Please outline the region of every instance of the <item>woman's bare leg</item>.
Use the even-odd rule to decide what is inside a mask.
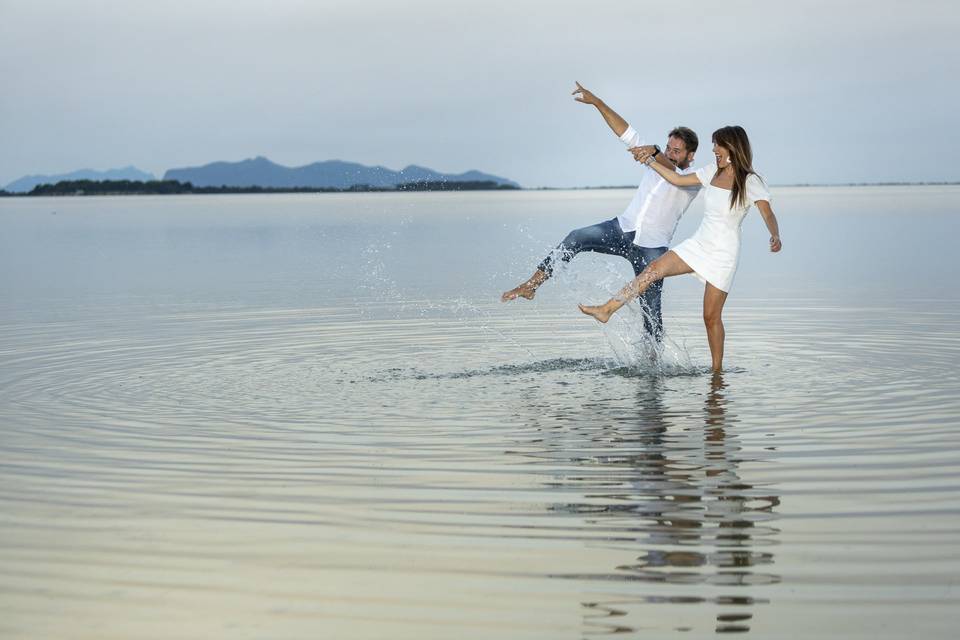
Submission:
[[[705,288],[703,304],[703,317],[706,328],[708,342],[711,353],[713,373],[719,373],[722,369],[722,364],[724,348],[725,331],[722,321],[722,310],[728,294],[708,283]]]
[[[607,322],[612,315],[630,300],[640,296],[652,283],[667,277],[689,273],[693,271],[675,252],[669,251],[662,256],[652,262],[635,278],[630,282],[615,296],[602,305],[595,306],[579,305],[581,311],[603,323]]]

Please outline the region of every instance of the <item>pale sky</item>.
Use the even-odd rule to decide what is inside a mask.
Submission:
[[[710,161],[710,132],[726,124],[744,125],[754,146],[755,167],[773,183],[960,180],[960,5],[954,0],[798,1],[652,2],[646,0],[573,2],[509,1],[169,0],[0,0],[0,186],[24,175],[135,166],[160,176],[166,169],[263,155],[290,167],[333,158],[398,169],[413,163],[450,173],[476,169],[510,178],[528,187],[636,184],[637,167],[594,109],[571,100],[575,79],[589,87],[653,142],[664,144],[667,130],[679,123],[695,128],[702,140],[698,165]]]

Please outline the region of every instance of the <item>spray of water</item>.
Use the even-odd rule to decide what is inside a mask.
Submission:
[[[577,311],[577,302],[596,302],[614,295],[623,285],[630,273],[622,259],[606,256],[587,258],[585,253],[570,262],[564,261],[562,251],[555,249],[554,261],[556,266],[553,276],[544,286],[545,295],[538,294],[534,300],[511,303],[525,306],[515,313],[495,299],[486,302],[475,297],[458,296],[453,298],[412,300],[406,297],[392,275],[390,237],[375,237],[362,248],[364,278],[362,288],[379,302],[377,311],[395,319],[421,318],[425,322],[434,322],[442,332],[452,318],[477,335],[493,351],[520,351],[530,358],[528,362],[474,370],[467,367],[455,375],[479,375],[484,372],[512,375],[569,366],[573,369],[615,373],[619,375],[656,377],[701,374],[708,369],[694,364],[685,345],[686,340],[680,331],[668,326],[667,333],[659,342],[644,329],[644,310],[638,302],[630,302],[606,324],[595,323],[607,347],[606,352],[598,351],[594,345],[571,344],[571,357],[556,358],[555,350],[548,355],[529,341],[529,328],[556,319],[558,301],[570,312],[570,325],[591,322]],[[543,246],[522,227],[517,230],[517,237],[527,239],[532,258],[525,267],[529,272]],[[500,285],[521,280],[511,268],[512,273],[491,273],[491,281]],[[576,357],[577,346],[595,351],[595,356],[585,359]],[[362,306],[360,312],[363,317],[374,312],[373,306]],[[428,377],[434,373],[415,370],[415,375]]]
[[[669,376],[699,374],[709,370],[705,367],[695,365],[686,346],[686,336],[678,329],[667,326],[665,335],[658,341],[645,328],[649,312],[637,301],[631,301],[606,323],[595,323],[598,330],[602,332],[609,350],[606,359],[609,369],[632,373],[636,375]],[[555,249],[553,257],[557,266],[551,280],[546,286],[556,287],[559,297],[569,302],[572,312],[576,312],[576,304],[582,302],[594,303],[602,302],[616,294],[626,282],[623,266],[617,258],[604,256],[591,262],[594,268],[585,268],[583,256],[574,261],[564,262],[562,251]],[[664,298],[669,305],[669,295]]]

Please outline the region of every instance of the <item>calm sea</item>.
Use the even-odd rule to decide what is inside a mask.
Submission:
[[[630,191],[0,199],[0,638],[494,638],[705,637],[729,631],[765,638],[954,638],[960,619],[960,187],[777,188],[773,205],[781,221],[784,251],[771,255],[759,214],[747,215],[740,271],[726,306],[726,372],[714,379],[700,315],[702,284],[688,276],[667,281],[664,304],[668,340],[661,358],[653,361],[630,307],[604,327],[577,312],[576,302],[602,302],[631,275],[625,260],[581,255],[531,302],[499,303],[499,293],[529,276],[537,261],[569,230],[615,216],[629,200]],[[699,200],[682,221],[676,240],[690,236],[703,211]]]

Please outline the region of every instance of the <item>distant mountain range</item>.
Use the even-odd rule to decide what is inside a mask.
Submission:
[[[319,162],[299,167],[288,167],[276,164],[263,156],[236,162],[215,162],[203,166],[169,169],[162,179],[191,183],[196,187],[244,187],[293,188],[297,187],[346,189],[361,185],[378,188],[388,188],[407,183],[442,182],[493,182],[499,185],[520,186],[515,182],[505,178],[473,170],[458,174],[444,174],[428,168],[412,165],[396,171],[380,166],[369,167],[361,164],[334,160]],[[111,169],[106,171],[82,170],[60,175],[34,175],[22,177],[3,188],[8,192],[15,193],[29,192],[37,185],[76,180],[119,180],[152,181],[156,177],[131,166],[120,169]]]
[[[501,177],[473,170],[459,174],[444,174],[428,168],[411,165],[397,171],[381,166],[370,167],[356,163],[333,160],[314,163],[299,167],[287,167],[274,163],[263,156],[236,162],[217,162],[198,167],[171,169],[164,174],[164,180],[176,180],[182,182],[189,182],[198,187],[246,187],[255,186],[275,188],[307,187],[344,189],[359,185],[374,187],[392,187],[400,184],[422,182],[473,182],[488,181],[518,187],[517,183]]]
[[[10,183],[3,188],[6,192],[17,193],[29,192],[36,186],[43,184],[55,184],[62,181],[77,180],[125,180],[148,181],[156,180],[156,177],[149,173],[140,170],[132,166],[119,169],[111,169],[104,171],[99,171],[88,169],[83,169],[66,174],[54,175],[31,175],[22,177]]]

